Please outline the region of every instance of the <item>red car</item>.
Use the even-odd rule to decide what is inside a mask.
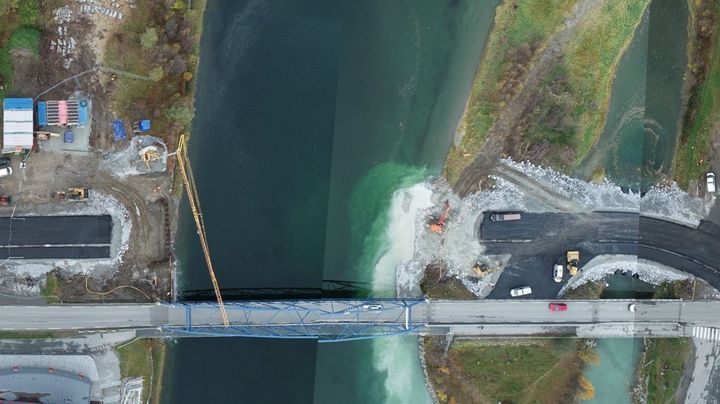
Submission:
[[[567,304],[563,303],[550,303],[549,306],[549,310],[552,312],[557,312],[566,311],[567,309]]]

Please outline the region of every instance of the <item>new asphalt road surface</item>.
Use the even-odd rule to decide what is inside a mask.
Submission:
[[[520,220],[510,221],[491,221],[490,213],[486,213],[478,230],[479,240],[484,247],[486,254],[508,254],[512,257],[489,297],[497,299],[508,298],[510,289],[522,286],[530,286],[534,293],[524,298],[554,298],[569,277],[566,270],[562,283],[555,283],[552,279],[553,264],[564,264],[566,250],[578,250],[581,254],[581,266],[596,256],[604,254],[635,255],[643,259],[656,262],[685,271],[708,282],[713,287],[720,288],[720,227],[710,222],[701,222],[698,229],[629,212],[555,213],[523,213]]]
[[[0,217],[0,259],[10,258],[19,259],[75,259],[106,258],[110,256],[110,247],[112,232],[112,219],[108,214],[97,216],[45,216],[23,217]]]

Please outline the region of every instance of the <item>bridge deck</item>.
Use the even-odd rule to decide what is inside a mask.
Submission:
[[[403,333],[450,333],[494,336],[501,335],[543,335],[548,334],[614,336],[650,335],[663,336],[691,335],[688,327],[720,327],[720,301],[693,302],[681,301],[643,301],[621,300],[567,301],[568,311],[552,312],[547,309],[551,301],[541,300],[504,301],[492,300],[463,301],[347,300],[323,300],[317,301],[234,302],[226,305],[231,327],[224,327],[215,303],[164,305],[135,304],[20,306],[1,306],[0,329],[10,331],[41,330],[116,329],[160,329],[167,333],[178,335],[232,335],[305,338],[343,335],[357,337]],[[630,303],[635,304],[635,312],[627,310]]]

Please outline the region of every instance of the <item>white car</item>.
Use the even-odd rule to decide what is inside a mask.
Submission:
[[[560,283],[562,281],[563,275],[564,266],[560,264],[556,264],[554,267],[553,272],[553,279],[556,283]]]
[[[516,288],[510,290],[510,295],[513,297],[518,297],[528,295],[532,293],[532,289],[528,286],[525,286]]]
[[[706,174],[706,187],[707,193],[712,194],[716,192],[715,175],[714,173],[710,172]]]
[[[11,175],[12,173],[13,172],[11,167],[8,167],[0,169],[0,177],[3,177]]]
[[[362,306],[363,310],[372,311],[378,311],[382,310],[382,305],[380,304],[366,304]]]

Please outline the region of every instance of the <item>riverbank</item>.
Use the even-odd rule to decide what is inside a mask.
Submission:
[[[200,43],[206,0],[195,0],[191,9],[186,9],[186,2],[176,2],[169,6],[167,2],[139,2],[117,32],[107,38],[102,54],[104,65],[150,77],[154,83],[148,85],[147,81],[128,80],[117,86],[107,83],[110,93],[110,108],[115,116],[127,119],[152,118],[154,133],[163,139],[171,150],[175,148],[180,135],[189,133],[194,116],[195,91],[196,83],[194,79],[199,63]],[[141,339],[117,349],[122,377],[143,377],[143,399],[153,404],[161,402],[166,364],[167,341],[155,339]],[[178,218],[178,208],[182,192],[177,192],[177,185],[171,179],[171,186],[174,191],[174,200],[164,209],[171,209],[169,226],[173,235],[177,234]],[[169,265],[171,289],[168,295],[171,299],[175,298],[176,265],[171,259]],[[166,174],[175,180],[175,165],[169,162]]]
[[[537,19],[526,22],[517,16],[539,2],[526,2],[516,8],[509,3],[497,12],[496,25],[486,52],[480,64],[467,109],[459,126],[462,137],[449,152],[444,172],[458,193],[464,195],[477,185],[477,180],[488,173],[490,163],[501,156],[509,156],[517,160],[527,160],[564,170],[572,167],[586,155],[602,132],[610,99],[611,87],[619,61],[627,48],[650,2],[646,0],[638,0],[630,3],[580,1],[574,4],[563,3],[563,12],[551,14],[541,20],[543,29],[518,31],[518,26],[537,27]],[[500,83],[494,87],[486,83]]]
[[[674,179],[683,188],[695,193],[704,188],[703,176],[711,167],[711,163],[719,157],[714,150],[713,142],[718,140],[718,129],[717,122],[720,115],[720,24],[718,20],[720,13],[720,4],[714,1],[704,0],[699,2],[688,1],[690,12],[690,34],[688,44],[688,65],[686,73],[686,94],[687,104],[685,108],[680,139],[674,161]]]

